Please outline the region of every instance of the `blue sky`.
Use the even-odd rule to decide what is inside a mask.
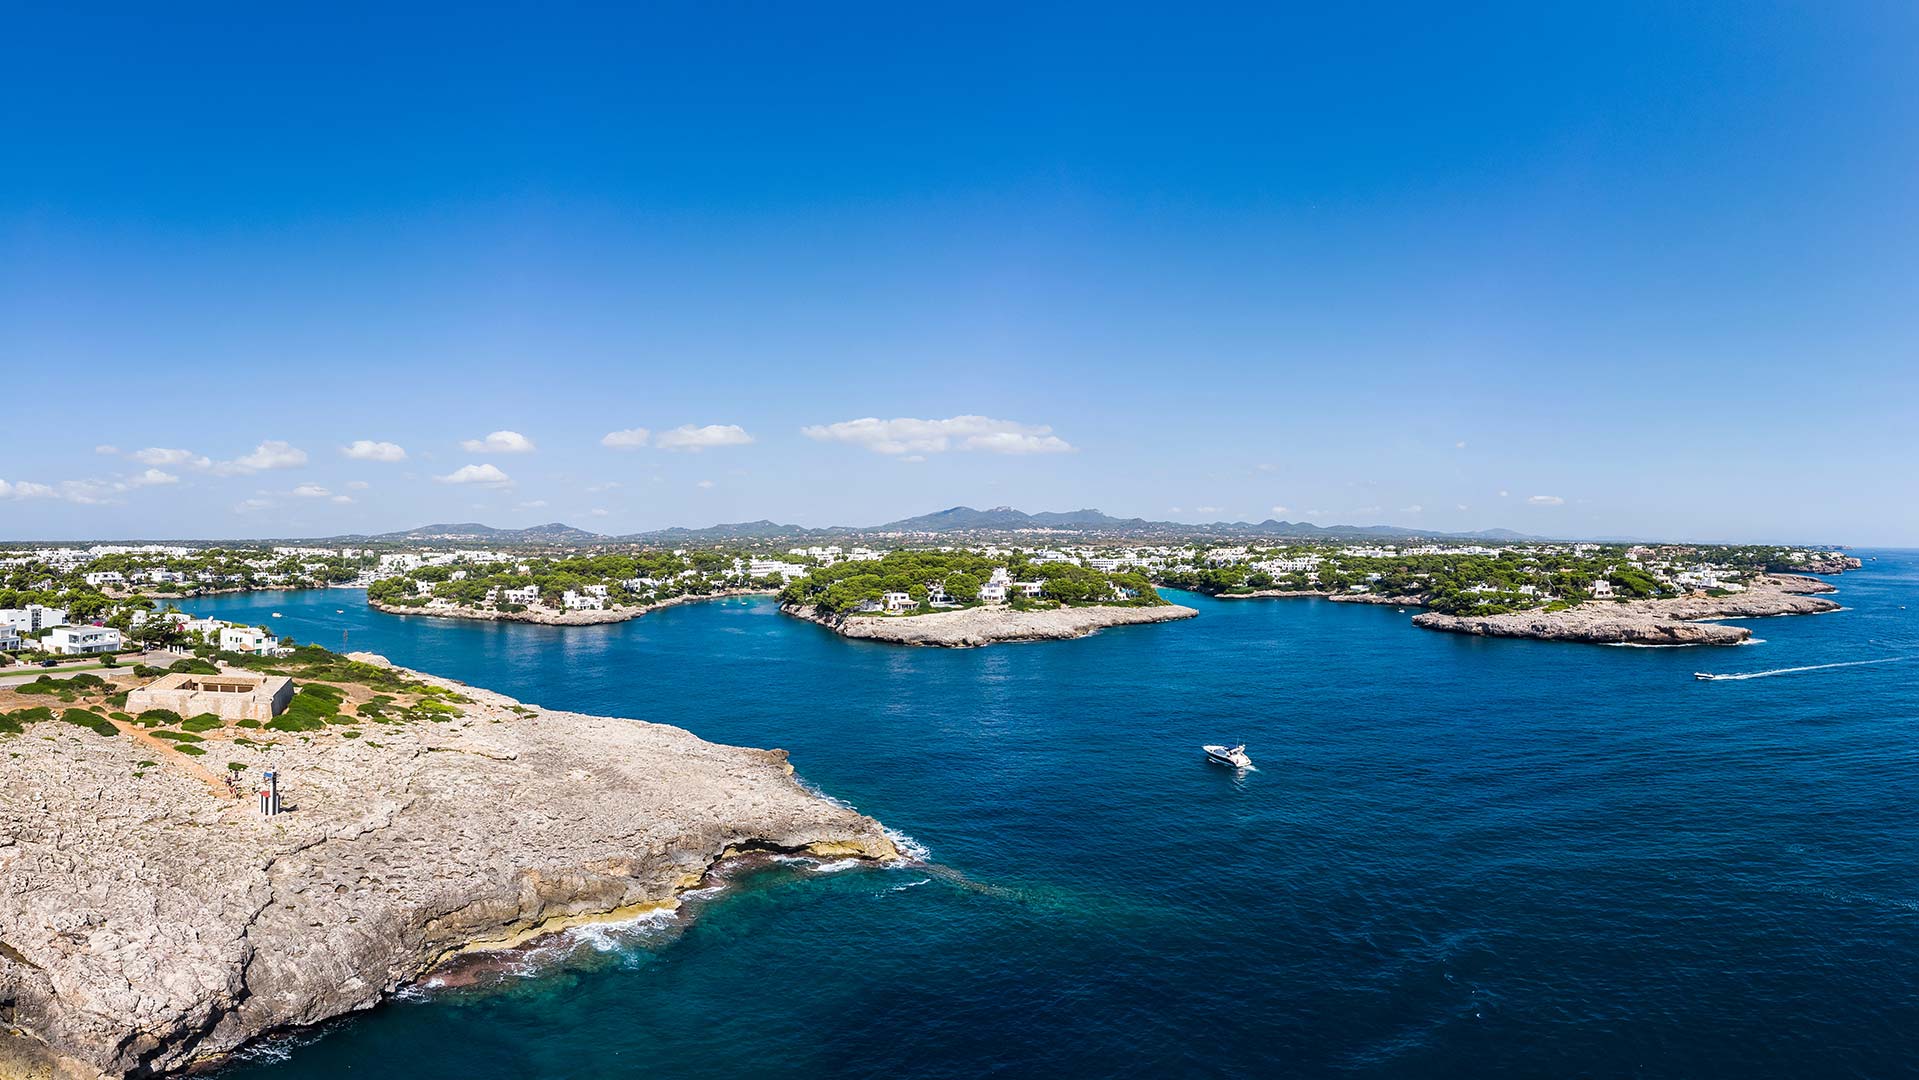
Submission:
[[[1909,62],[1919,14],[1912,5],[1624,5],[1602,11],[1386,9],[975,7],[946,19],[898,6],[717,5],[671,9],[314,7],[306,12],[188,5],[156,13],[12,14],[0,57],[0,388],[9,436],[0,452],[0,537],[281,536],[395,529],[437,520],[566,521],[609,533],[765,517],[811,525],[866,524],[964,502],[1195,520],[1261,517],[1579,534],[1919,545],[1919,200],[1919,71]]]

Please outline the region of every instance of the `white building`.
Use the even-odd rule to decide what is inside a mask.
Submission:
[[[66,655],[75,655],[105,653],[116,651],[122,647],[122,634],[115,628],[91,626],[61,626],[50,629],[42,640],[42,646],[46,651]]]
[[[23,634],[33,633],[45,628],[66,625],[69,619],[65,610],[50,608],[35,604],[31,604],[24,608],[16,609],[0,609],[0,625],[9,625]]]
[[[521,587],[503,589],[500,593],[501,601],[505,603],[512,603],[530,606],[536,604],[539,600],[539,587],[531,585]]]
[[[24,640],[19,631],[10,625],[0,625],[0,652],[12,652],[21,651],[24,647]]]
[[[250,626],[227,626],[218,631],[218,646],[223,651],[267,656],[279,648],[279,640],[258,627]]]
[[[562,596],[562,606],[567,610],[602,610],[605,606],[605,600],[601,597],[591,596],[572,590],[565,590]]]
[[[886,592],[882,599],[885,610],[891,614],[898,614],[905,611],[914,606],[910,594],[903,592]]]

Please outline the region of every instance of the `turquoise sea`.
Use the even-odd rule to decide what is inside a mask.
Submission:
[[[1393,609],[1302,600],[1222,601],[1179,595],[1203,613],[1191,622],[1114,630],[1080,641],[940,652],[849,642],[754,599],[686,605],[617,626],[563,629],[383,616],[350,590],[232,596],[188,603],[195,613],[259,620],[301,640],[360,650],[554,707],[668,722],[717,741],[788,748],[802,777],[923,844],[928,865],[884,870],[791,863],[742,872],[677,918],[559,936],[456,987],[425,987],[381,1008],[272,1045],[222,1073],[226,1080],[290,1080],[351,1075],[441,1078],[1160,1076],[1574,1077],[1911,1076],[1919,1059],[1919,660],[1919,571],[1919,553],[1869,552],[1868,569],[1839,578],[1844,613],[1752,621],[1762,644],[1732,649],[1634,649],[1475,639],[1418,631]],[[1202,761],[1200,743],[1245,740],[1259,768],[1241,776]],[[1752,673],[1865,660],[1892,661],[1701,683],[1694,670]]]

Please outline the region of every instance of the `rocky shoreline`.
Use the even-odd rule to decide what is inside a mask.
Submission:
[[[1721,624],[1712,620],[1753,618],[1793,614],[1813,614],[1839,610],[1840,604],[1811,594],[1836,591],[1833,586],[1811,577],[1775,574],[1759,580],[1745,591],[1721,597],[1683,597],[1674,599],[1619,602],[1591,601],[1557,612],[1539,610],[1482,616],[1455,616],[1426,611],[1412,618],[1413,624],[1426,629],[1479,636],[1508,637],[1595,644],[1676,645],[1738,645],[1753,637],[1749,628]]]
[[[1419,595],[1394,596],[1369,593],[1339,592],[1324,590],[1294,590],[1266,589],[1238,593],[1224,592],[1211,595],[1215,599],[1314,598],[1337,602],[1409,607],[1425,605],[1427,597]]]
[[[367,599],[368,606],[386,613],[398,615],[416,615],[478,621],[513,622],[558,626],[600,625],[632,620],[654,611],[686,603],[750,596],[772,596],[774,591],[759,589],[734,589],[714,593],[680,596],[643,605],[619,606],[598,610],[553,611],[543,609],[518,612],[504,612],[436,601],[427,606],[411,607]]]
[[[117,736],[52,721],[4,739],[0,782],[0,1077],[69,1078],[165,1074],[218,1060],[267,1033],[309,1025],[374,1005],[452,956],[477,948],[506,947],[572,925],[670,905],[723,858],[764,850],[889,861],[900,856],[877,822],[808,791],[794,779],[785,752],[713,745],[675,727],[527,707],[498,694],[418,675],[460,694],[459,716],[441,722],[369,725],[360,739],[332,727],[301,733],[254,731],[239,739],[207,732],[204,759],[175,758],[122,725]],[[230,759],[256,779],[266,767],[279,770],[289,813],[263,819],[250,797],[232,798],[208,777]]]
[[[782,606],[782,612],[822,625],[848,638],[904,645],[958,648],[975,647],[1004,642],[1062,640],[1084,637],[1108,627],[1166,622],[1197,617],[1197,609],[1170,604],[1142,607],[1106,605],[1022,611],[999,607],[979,607],[907,616],[830,616],[810,607]]]

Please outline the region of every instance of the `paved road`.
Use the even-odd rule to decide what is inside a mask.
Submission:
[[[14,685],[30,681],[44,675],[57,679],[70,677],[81,673],[104,674],[116,669],[91,666],[98,661],[89,661],[84,664],[77,664],[69,668],[45,668],[29,665],[13,665],[0,669],[0,686]],[[137,654],[123,655],[116,658],[119,671],[129,669],[136,664],[147,664],[163,668],[183,657],[162,650]]]

